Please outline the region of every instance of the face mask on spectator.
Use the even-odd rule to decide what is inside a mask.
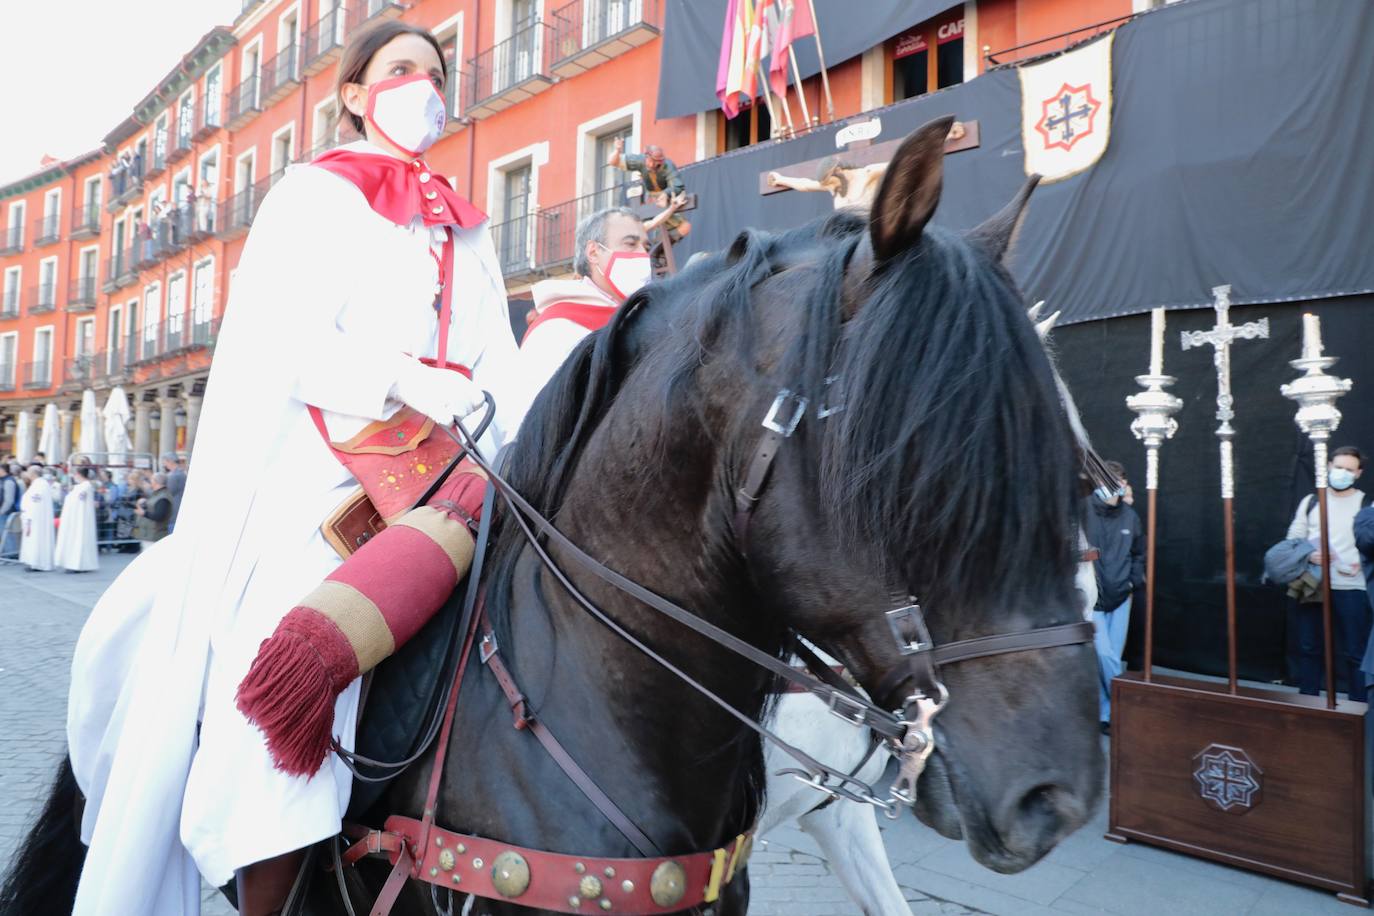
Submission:
[[[1329,470],[1328,480],[1331,487],[1339,491],[1343,491],[1351,487],[1355,481],[1355,473],[1349,469],[1337,467]]]

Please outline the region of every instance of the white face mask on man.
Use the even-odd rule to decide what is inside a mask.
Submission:
[[[430,147],[441,135],[447,121],[446,103],[428,76],[420,73],[383,80],[370,84],[365,119],[385,140],[409,155],[418,156]]]
[[[604,245],[599,245],[609,253],[609,257],[604,268],[600,268],[607,283],[613,293],[623,302],[649,282],[652,277],[652,264],[648,253],[637,251],[614,251]]]

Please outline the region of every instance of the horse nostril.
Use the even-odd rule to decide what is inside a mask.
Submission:
[[[1046,850],[1065,835],[1082,824],[1086,814],[1085,807],[1074,793],[1056,784],[1041,784],[1027,791],[1017,803],[1014,820],[1006,837],[1008,848],[1024,851]]]

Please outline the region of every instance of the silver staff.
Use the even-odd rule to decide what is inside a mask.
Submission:
[[[1230,345],[1237,339],[1267,339],[1269,335],[1268,319],[1264,318],[1238,326],[1229,321],[1230,284],[1212,288],[1217,322],[1212,329],[1201,331],[1184,331],[1181,336],[1183,350],[1206,345],[1213,346],[1218,388],[1216,418],[1221,422],[1215,433],[1220,442],[1221,491],[1224,515],[1227,602],[1227,625],[1229,692],[1234,695],[1237,691],[1235,570],[1234,565],[1234,522],[1232,506],[1234,486],[1233,438],[1236,432],[1230,423],[1234,416],[1230,379]]]
[[[1159,449],[1165,440],[1172,438],[1178,429],[1178,423],[1173,417],[1183,406],[1183,400],[1163,390],[1177,381],[1174,377],[1163,374],[1163,345],[1165,321],[1165,309],[1156,307],[1151,314],[1151,355],[1148,373],[1135,378],[1144,390],[1126,397],[1126,406],[1138,415],[1131,425],[1131,432],[1146,446],[1147,528],[1144,670],[1144,680],[1152,680],[1152,660],[1156,549],[1157,497],[1159,470]]]
[[[1336,708],[1330,577],[1331,565],[1328,520],[1328,445],[1331,434],[1339,425],[1342,415],[1335,405],[1336,400],[1351,389],[1353,381],[1329,375],[1324,372],[1338,361],[1336,357],[1323,356],[1318,316],[1305,313],[1302,356],[1289,364],[1305,373],[1293,382],[1281,386],[1281,394],[1297,402],[1299,406],[1295,419],[1299,427],[1311,439],[1313,447],[1315,484],[1318,497],[1320,524],[1320,547],[1322,571],[1322,603],[1328,708]]]

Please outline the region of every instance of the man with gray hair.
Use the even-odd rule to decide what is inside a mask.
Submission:
[[[538,392],[584,336],[608,324],[618,308],[651,278],[648,236],[644,225],[634,212],[622,206],[599,210],[583,218],[576,228],[573,264],[575,278],[545,280],[533,285],[534,310],[521,345],[521,363],[533,392]]]

